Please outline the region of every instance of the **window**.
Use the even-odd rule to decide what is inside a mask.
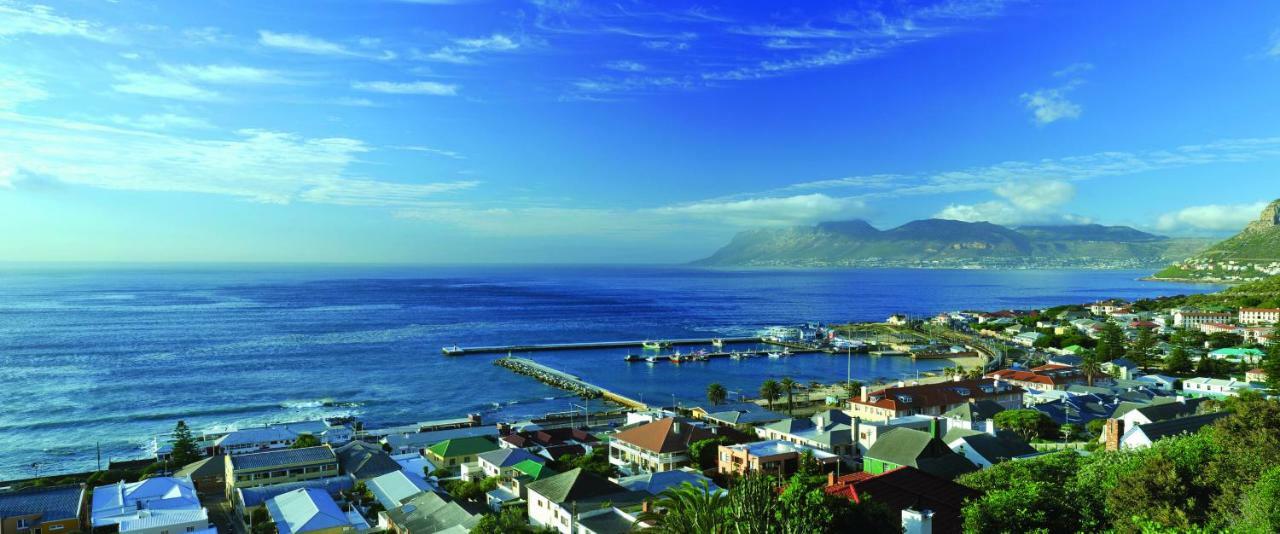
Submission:
[[[190,533],[195,531],[195,527],[193,526],[189,526],[187,527],[186,528],[186,532]]]
[[[29,523],[28,520],[24,519],[18,519],[16,523],[16,528],[20,529],[24,529],[29,527]]]

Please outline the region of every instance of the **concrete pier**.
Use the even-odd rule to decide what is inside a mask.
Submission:
[[[508,357],[495,360],[495,365],[501,366],[519,374],[530,376],[549,385],[589,398],[602,398],[630,408],[642,410],[647,409],[647,405],[641,402],[587,382],[576,376],[524,358]]]
[[[646,341],[604,341],[600,342],[545,344],[511,345],[466,347],[452,346],[442,348],[443,354],[450,356],[459,356],[473,354],[554,351],[602,349],[615,348],[642,348]],[[661,340],[660,342],[671,346],[710,345],[713,341],[712,337],[704,339],[687,339]],[[743,338],[721,338],[724,343],[759,343],[763,341],[760,337],[747,337]]]

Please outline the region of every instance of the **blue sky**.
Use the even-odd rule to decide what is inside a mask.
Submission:
[[[1087,222],[1122,224],[1171,235],[1221,235],[1245,225],[1280,188],[1280,4],[1241,2],[890,1],[804,2],[795,7],[753,2],[616,2],[441,0],[322,0],[283,2],[188,2],[0,0],[0,261],[673,262],[704,257],[740,229],[862,217],[883,228],[931,216],[1012,224]]]

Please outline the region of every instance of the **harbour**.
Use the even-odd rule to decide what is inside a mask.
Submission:
[[[680,339],[656,341],[647,340],[637,341],[613,341],[508,345],[461,347],[457,345],[442,347],[442,353],[447,356],[457,356],[481,354],[520,353],[554,351],[589,350],[616,348],[646,348],[646,345],[673,346],[711,345],[718,341],[724,343],[760,343],[766,341],[759,337],[737,337],[731,338]]]

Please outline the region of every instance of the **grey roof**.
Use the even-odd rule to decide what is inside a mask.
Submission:
[[[1143,415],[1153,423],[1187,416],[1195,414],[1198,407],[1204,399],[1187,399],[1183,402],[1167,402],[1136,408],[1136,410]]]
[[[382,439],[394,448],[426,448],[437,443],[451,439],[480,436],[498,436],[497,426],[490,425],[486,426],[469,427],[427,432],[420,432],[396,434],[389,434]]]
[[[332,449],[327,446],[319,446],[296,449],[280,449],[271,451],[231,456],[230,459],[233,469],[237,470],[250,469],[260,469],[299,464],[315,463],[329,461],[336,461],[336,457]]]
[[[408,499],[402,506],[387,511],[388,517],[400,530],[410,534],[426,534],[439,532],[458,527],[468,530],[476,524],[487,509],[479,505],[454,500],[450,497],[433,492],[425,492]]]
[[[193,479],[199,479],[213,477],[221,477],[225,476],[226,456],[220,455],[215,455],[189,464],[176,471],[172,476],[179,477],[185,477]]]
[[[578,520],[580,526],[596,534],[623,534],[632,532],[634,525],[634,520],[614,507],[608,511]]]
[[[910,466],[934,475],[950,479],[966,472],[976,470],[977,466],[952,450],[941,440],[933,437],[930,433],[907,428],[893,428],[881,435],[864,456],[869,458],[899,465]]]
[[[994,435],[981,432],[957,429],[949,432],[943,440],[950,445],[957,439],[964,439],[964,445],[974,451],[983,458],[993,462],[1016,458],[1038,452],[1021,438],[1012,432],[1001,430]]]
[[[336,449],[334,452],[343,471],[359,480],[365,480],[400,470],[400,465],[386,452],[379,445],[358,441],[354,441]]]
[[[308,488],[320,488],[333,495],[353,488],[355,484],[352,478],[348,476],[336,476],[297,482],[237,489],[237,493],[245,507],[255,507],[274,497],[297,489]]]
[[[718,422],[734,425],[745,424],[756,425],[764,423],[770,423],[782,420],[788,417],[779,413],[766,410],[726,410],[707,414],[706,419]]]
[[[14,491],[0,491],[0,518],[42,513],[42,519],[46,521],[69,519],[78,517],[85,491],[81,484],[40,488],[31,488]]]
[[[285,493],[273,498],[267,502],[267,508],[280,534],[296,534],[351,526],[351,522],[327,492],[316,488],[304,488]]]
[[[524,460],[531,460],[540,464],[544,464],[547,460],[540,456],[534,454],[525,449],[511,449],[504,448],[486,452],[477,455],[479,459],[492,464],[500,468],[510,467]]]
[[[1131,431],[1143,433],[1151,442],[1166,437],[1197,432],[1202,428],[1229,414],[1225,412],[1217,412],[1206,414],[1172,419],[1164,421],[1145,424],[1135,426]]]
[[[969,402],[950,410],[943,414],[944,417],[972,422],[979,421],[983,421],[994,418],[995,415],[1007,409],[1005,407],[994,401],[987,399],[981,399]]]
[[[643,474],[620,478],[618,484],[627,489],[634,491],[643,491],[653,495],[659,494],[671,487],[677,487],[687,482],[700,489],[704,480],[708,485],[708,492],[717,493],[722,491],[716,484],[707,477],[694,471],[672,470],[655,473]]]
[[[556,504],[572,501],[594,500],[599,498],[630,492],[627,489],[598,475],[577,468],[557,475],[532,482],[527,485],[528,490],[536,492]]]

